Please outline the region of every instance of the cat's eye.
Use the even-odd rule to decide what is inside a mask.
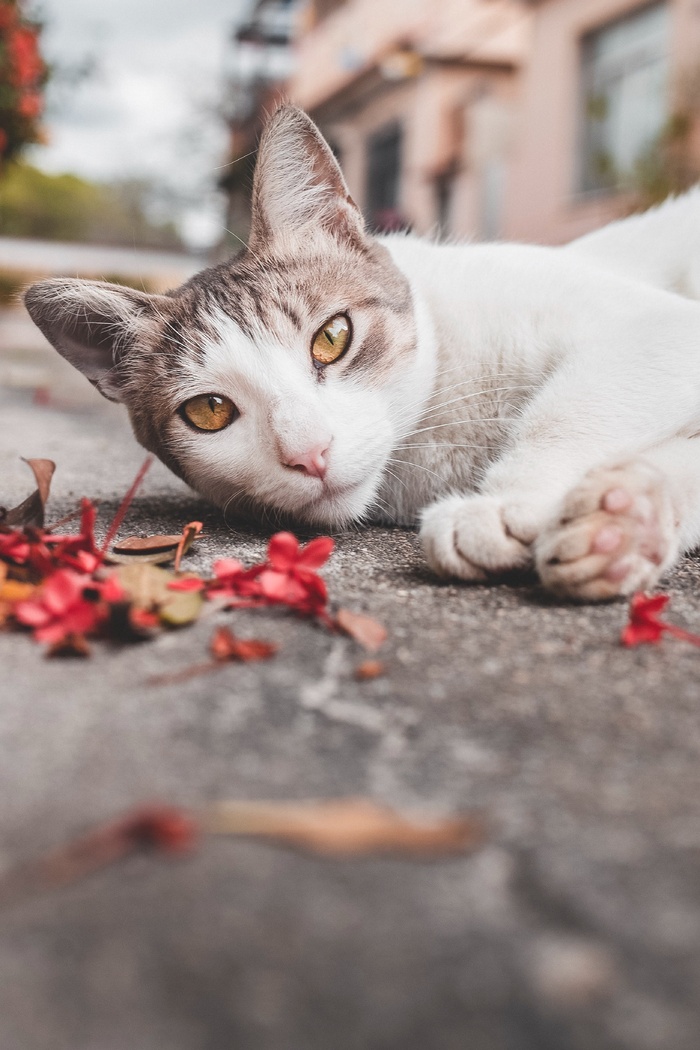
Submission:
[[[349,347],[352,333],[350,320],[345,314],[339,314],[324,324],[314,337],[311,350],[313,359],[317,366],[326,366],[338,360]]]
[[[240,414],[234,403],[226,396],[214,394],[203,394],[191,398],[182,405],[179,411],[183,418],[196,429],[204,431],[219,431],[228,426],[236,420]]]

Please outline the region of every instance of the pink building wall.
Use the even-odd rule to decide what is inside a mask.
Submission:
[[[398,119],[404,130],[399,207],[418,233],[431,233],[437,225],[437,181],[449,174],[451,195],[449,234],[455,237],[490,237],[561,244],[624,213],[628,203],[620,193],[580,193],[576,177],[580,148],[581,41],[585,34],[649,6],[649,0],[381,0],[348,0],[299,38],[297,71],[290,85],[290,97],[309,111],[339,146],[352,196],[364,207],[367,187],[367,143],[372,133]],[[700,63],[700,3],[696,0],[668,0],[671,22],[670,65],[673,75]],[[414,49],[421,62],[398,79],[387,73],[387,62],[404,46]]]
[[[605,194],[587,197],[576,190],[576,172],[579,150],[579,128],[580,54],[581,38],[588,32],[649,5],[637,0],[545,0],[536,5],[529,59],[523,70],[514,142],[508,165],[502,235],[517,240],[556,243],[565,242],[616,217],[624,210],[625,202],[618,194]],[[672,76],[700,61],[700,6],[693,0],[668,0],[671,19],[671,46],[670,61]]]

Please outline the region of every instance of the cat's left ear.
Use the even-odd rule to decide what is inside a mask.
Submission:
[[[302,110],[288,105],[280,108],[267,123],[261,139],[254,179],[252,219],[250,242],[252,248],[278,237],[294,237],[320,228],[337,237],[362,242],[366,236],[362,215],[350,195],[339,165],[330,148],[313,122]]]
[[[153,343],[168,316],[171,301],[165,296],[151,295],[108,283],[76,279],[57,278],[38,282],[25,291],[24,301],[32,320],[63,357],[84,374],[105,397],[114,401],[122,401],[128,378],[131,353]]]

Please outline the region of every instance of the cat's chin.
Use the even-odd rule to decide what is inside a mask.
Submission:
[[[373,503],[378,483],[370,479],[358,484],[333,487],[326,486],[317,498],[299,505],[291,513],[291,518],[307,526],[331,528],[344,528],[366,520],[369,508]]]

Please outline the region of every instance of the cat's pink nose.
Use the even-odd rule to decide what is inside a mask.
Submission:
[[[328,448],[320,445],[301,454],[292,456],[287,460],[285,465],[291,468],[299,471],[309,476],[316,477],[323,481],[328,468]]]

